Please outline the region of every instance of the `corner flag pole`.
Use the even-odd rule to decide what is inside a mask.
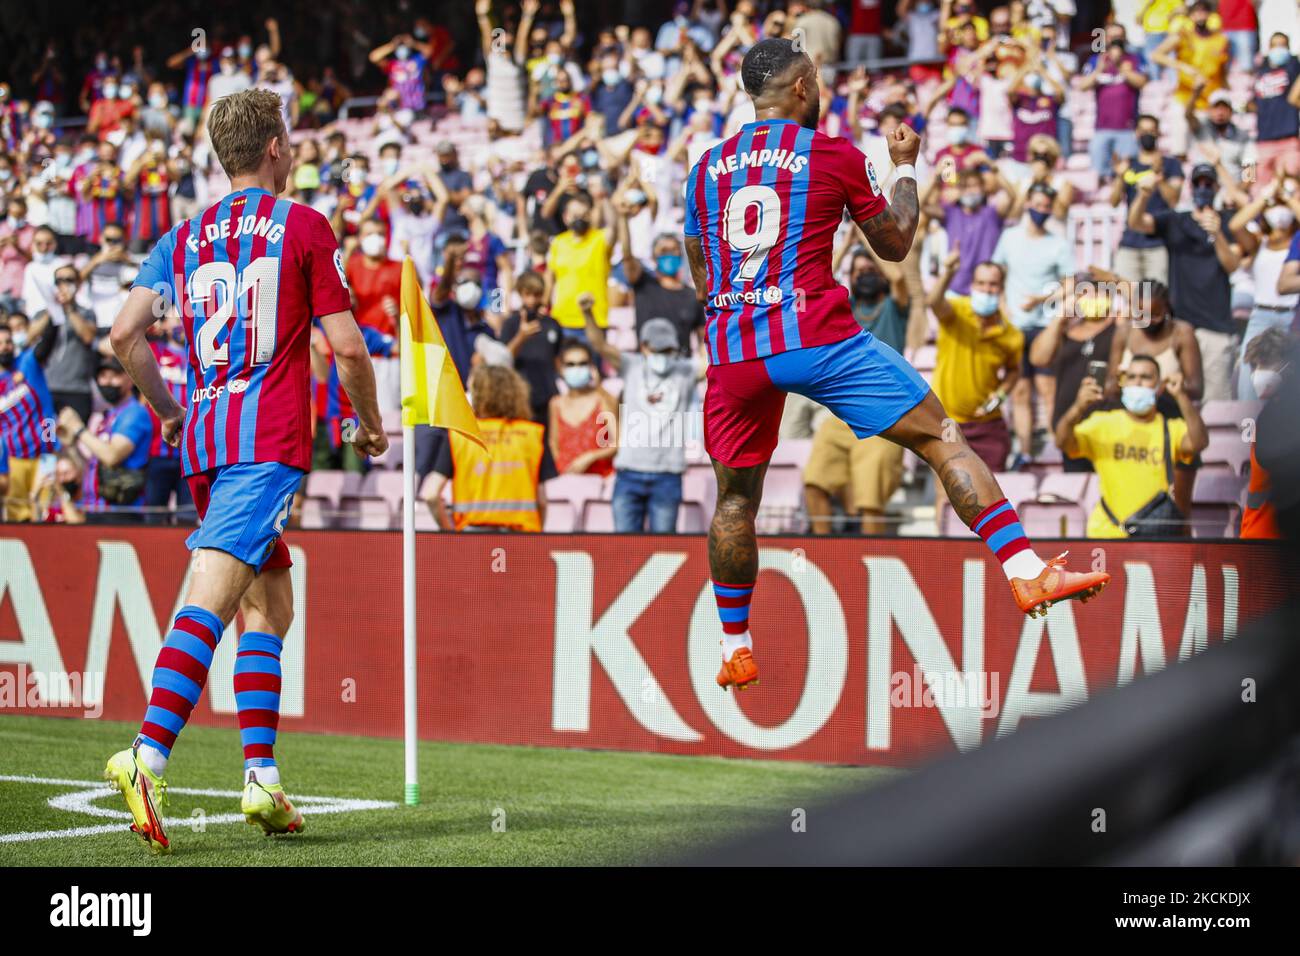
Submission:
[[[403,425],[403,647],[405,758],[405,804],[413,806],[419,804],[417,709],[417,647],[415,578],[416,556],[416,541],[414,515],[416,489],[415,478],[414,425]]]

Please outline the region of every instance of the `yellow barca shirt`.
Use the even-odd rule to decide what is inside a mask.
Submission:
[[[1002,412],[996,411],[981,415],[979,409],[1001,385],[1000,370],[1019,366],[1025,340],[1020,330],[1002,318],[998,324],[985,328],[982,318],[974,312],[968,296],[949,295],[947,301],[954,314],[952,321],[939,324],[936,364],[931,387],[948,414],[958,423],[996,419]]]
[[[1179,31],[1181,37],[1177,50],[1177,60],[1191,66],[1198,75],[1206,78],[1206,85],[1193,106],[1198,110],[1208,109],[1210,95],[1227,86],[1228,63],[1232,57],[1227,34],[1216,31],[1206,36],[1199,35],[1189,19]],[[1177,74],[1177,86],[1174,97],[1185,106],[1194,95],[1196,79],[1180,70]]]
[[[595,300],[592,311],[597,325],[602,328],[607,326],[609,262],[607,240],[603,230],[590,227],[581,238],[571,230],[560,233],[552,241],[547,258],[547,268],[553,276],[552,316],[561,327],[569,329],[581,329],[586,324],[576,300],[584,292],[590,292]]]
[[[1166,478],[1162,416],[1158,412],[1150,421],[1141,421],[1122,408],[1094,412],[1074,428],[1078,452],[1073,456],[1089,459],[1098,475],[1101,495],[1116,517],[1121,522],[1144,506],[1161,491],[1170,491]],[[1126,538],[1125,531],[1111,521],[1099,503],[1088,518],[1087,537],[1104,538]],[[1193,459],[1182,455],[1180,449],[1188,426],[1183,418],[1169,418],[1170,453],[1174,462],[1189,462]]]

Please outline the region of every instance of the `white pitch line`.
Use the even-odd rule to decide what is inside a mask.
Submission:
[[[131,814],[124,810],[114,810],[94,805],[93,800],[118,792],[104,781],[82,780],[15,775],[0,775],[0,782],[30,783],[40,785],[82,788],[76,792],[52,797],[47,801],[50,808],[104,818],[131,820]],[[319,796],[299,796],[294,799],[300,807],[316,814],[327,814],[351,811],[396,808],[396,802]],[[0,844],[97,835],[123,831],[120,824],[78,827],[56,830],[0,834]],[[168,787],[169,792],[184,795],[239,798],[242,791],[198,788]],[[231,813],[206,816],[203,824],[243,823],[244,815]],[[192,826],[195,817],[165,818],[165,825],[184,829]]]

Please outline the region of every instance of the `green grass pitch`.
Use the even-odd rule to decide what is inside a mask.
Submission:
[[[300,836],[265,838],[257,828],[219,818],[236,815],[241,761],[237,730],[187,727],[168,769],[171,856],[153,857],[127,830],[127,822],[93,813],[126,809],[115,791],[92,796],[78,781],[98,781],[108,755],[128,744],[137,727],[119,722],[4,715],[0,727],[0,865],[177,866],[208,865],[312,866],[345,865],[609,865],[654,862],[744,829],[791,822],[793,808],[804,808],[813,827],[817,803],[843,789],[886,778],[892,770],[831,767],[786,762],[426,742],[420,744],[421,806],[403,806],[403,747],[399,740],[289,733],[281,736],[276,752],[289,795],[393,803],[380,808],[322,812],[301,801],[308,826]],[[34,835],[76,828],[77,834],[39,838]],[[177,789],[214,790],[220,794],[182,794]],[[33,777],[58,782],[36,783],[10,777]]]

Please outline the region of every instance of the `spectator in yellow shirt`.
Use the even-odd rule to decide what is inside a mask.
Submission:
[[[1001,300],[1006,276],[1001,266],[989,261],[975,266],[969,296],[947,294],[949,283],[960,266],[960,249],[955,249],[948,255],[941,275],[929,297],[929,304],[939,322],[936,363],[932,388],[974,452],[995,472],[1004,470],[1010,449],[1010,434],[1001,408],[1020,374],[1025,336],[1008,320]]]
[[[546,298],[551,304],[551,315],[562,328],[582,336],[585,323],[577,298],[583,293],[588,292],[594,296],[593,312],[598,326],[604,328],[607,324],[610,259],[613,246],[612,238],[606,230],[593,225],[593,209],[591,201],[584,196],[576,195],[566,201],[561,217],[566,229],[553,239],[547,257]]]
[[[1088,519],[1087,536],[1094,538],[1127,538],[1124,522],[1162,492],[1173,498],[1172,476],[1175,462],[1190,463],[1208,444],[1208,434],[1194,402],[1183,388],[1181,376],[1173,375],[1161,382],[1159,365],[1152,356],[1133,355],[1123,377],[1122,408],[1088,413],[1104,397],[1101,385],[1092,377],[1084,378],[1075,401],[1056,426],[1056,440],[1064,456],[1089,459],[1099,477],[1101,499]],[[1176,400],[1183,418],[1168,418],[1158,411],[1155,403],[1163,391]],[[1168,460],[1165,443],[1166,426],[1168,434]]]
[[[1183,0],[1146,0],[1138,13],[1138,19],[1144,35],[1144,50],[1146,59],[1150,62],[1155,52],[1165,40],[1170,30],[1173,16],[1183,9]],[[1161,79],[1161,68],[1153,64],[1151,71],[1151,79]]]
[[[1171,31],[1153,55],[1154,62],[1175,72],[1177,77],[1175,96],[1182,105],[1199,111],[1208,109],[1210,95],[1226,87],[1231,51],[1228,36],[1211,20],[1212,6],[1207,0],[1198,0],[1190,6],[1189,18],[1171,26]]]

